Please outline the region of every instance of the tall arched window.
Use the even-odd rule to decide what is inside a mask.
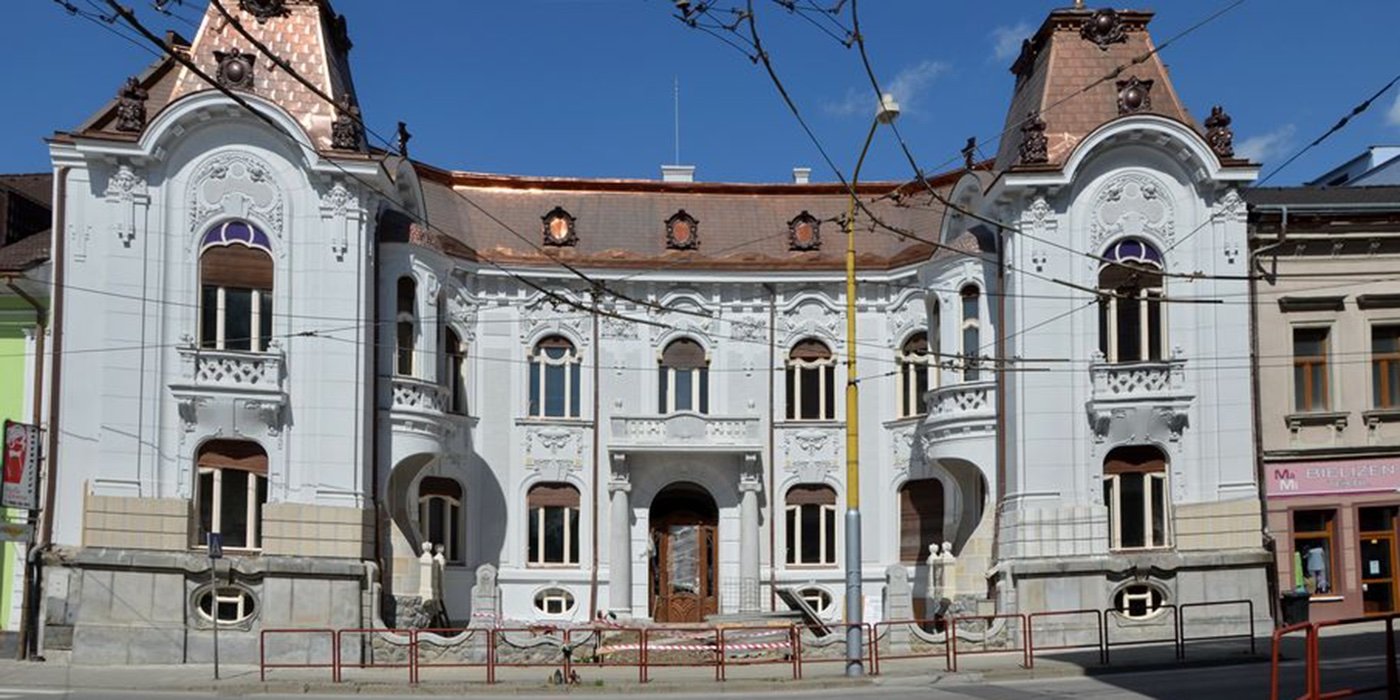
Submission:
[[[533,486],[527,494],[528,522],[527,562],[532,565],[575,565],[579,564],[580,520],[580,492],[572,485],[557,483],[546,483]]]
[[[1107,261],[1100,267],[1098,285],[1101,295],[1099,299],[1099,350],[1109,362],[1157,361],[1164,357],[1165,336],[1162,312],[1163,282],[1163,257],[1153,246],[1140,240],[1130,238],[1117,241],[1104,256]]]
[[[786,563],[790,565],[836,565],[836,495],[834,490],[825,485],[797,485],[787,492],[785,513],[786,539]]]
[[[835,418],[835,361],[829,348],[819,340],[808,338],[797,343],[790,352],[786,369],[786,415],[788,420],[829,420]]]
[[[266,351],[272,332],[273,298],[273,264],[268,237],[257,227],[242,221],[229,221],[212,228],[201,240],[200,267],[201,300],[200,309],[200,344],[202,348],[225,350]]]
[[[900,561],[904,563],[923,563],[929,554],[928,545],[941,544],[944,540],[944,489],[941,481],[937,479],[923,479],[906,482],[900,489]]]
[[[962,306],[961,335],[962,342],[963,374],[964,381],[977,381],[979,377],[979,358],[981,354],[980,292],[977,286],[970,284],[962,288],[960,293]]]
[[[417,286],[413,276],[404,276],[397,281],[396,310],[396,331],[397,337],[396,374],[412,377],[415,373],[417,331],[418,327],[416,308]]]
[[[465,348],[458,334],[452,328],[446,328],[444,345],[446,383],[449,393],[449,412],[456,414],[465,414],[467,410],[465,379]]]
[[[461,486],[456,480],[442,477],[429,476],[423,478],[419,486],[419,523],[420,533],[427,542],[442,546],[446,560],[450,563],[458,564],[463,563],[462,530],[462,513],[463,491]]]
[[[932,388],[937,386],[937,373],[936,350],[930,346],[929,337],[926,332],[918,332],[908,338],[902,346],[897,358],[898,368],[897,392],[899,399],[899,417],[906,417],[927,414],[926,393]]]
[[[197,478],[195,499],[199,526],[197,547],[206,544],[208,532],[222,534],[223,546],[236,549],[261,549],[261,514],[267,499],[268,458],[262,447],[254,441],[215,439],[201,445],[196,457]]]
[[[550,336],[537,343],[529,360],[529,415],[537,417],[577,417],[581,416],[580,405],[581,360],[572,343],[562,336]]]
[[[1104,500],[1109,510],[1111,548],[1120,549],[1166,547],[1169,543],[1168,496],[1166,478],[1166,457],[1156,446],[1137,445],[1114,448],[1106,455],[1103,467]]]
[[[703,347],[696,341],[686,338],[671,341],[665,348],[661,356],[658,382],[659,412],[664,414],[679,411],[695,411],[707,415],[709,406],[708,367],[708,357]]]

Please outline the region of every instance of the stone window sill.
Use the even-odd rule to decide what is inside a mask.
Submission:
[[[1347,426],[1349,413],[1344,411],[1342,412],[1310,412],[1289,414],[1285,416],[1286,425],[1293,431],[1305,426],[1312,426],[1331,425],[1340,430]]]

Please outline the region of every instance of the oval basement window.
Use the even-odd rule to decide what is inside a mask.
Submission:
[[[816,587],[803,588],[798,593],[799,597],[803,599],[813,610],[819,614],[826,614],[831,606],[833,600],[831,594],[824,589]]]
[[[225,586],[217,589],[206,589],[196,597],[196,606],[201,616],[207,621],[213,621],[217,610],[218,623],[223,625],[240,623],[250,619],[256,614],[256,600],[252,593],[240,587]]]
[[[559,588],[549,588],[537,593],[534,600],[534,605],[537,611],[549,615],[563,615],[572,611],[575,605],[575,598],[569,591]]]
[[[1155,616],[1161,611],[1165,596],[1161,590],[1154,586],[1143,584],[1133,584],[1122,588],[1114,595],[1114,609],[1120,615],[1129,619],[1137,620],[1148,619]]]

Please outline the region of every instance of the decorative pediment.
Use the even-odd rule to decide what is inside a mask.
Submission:
[[[821,221],[805,210],[788,222],[789,232],[789,249],[795,251],[812,251],[819,250],[821,246],[820,227]]]
[[[543,226],[542,231],[544,245],[551,246],[575,246],[578,241],[574,216],[560,206],[556,207],[542,217]]]
[[[666,245],[668,249],[683,250],[689,250],[698,249],[700,241],[698,227],[699,221],[682,209],[666,220]]]

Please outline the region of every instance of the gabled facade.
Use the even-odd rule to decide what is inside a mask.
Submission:
[[[51,143],[63,226],[55,232],[56,273],[90,292],[65,304],[54,342],[62,371],[50,472],[57,475],[46,583],[49,638],[95,661],[203,660],[213,617],[230,623],[234,658],[252,659],[260,628],[418,626],[524,621],[583,623],[600,614],[657,623],[766,612],[788,588],[831,621],[842,617],[843,539],[845,383],[859,380],[866,620],[931,616],[941,608],[1004,612],[1111,607],[1150,637],[1168,605],[1223,597],[1248,599],[1262,618],[1268,609],[1245,372],[1194,359],[1248,354],[1245,335],[1215,332],[1249,322],[1244,307],[1178,303],[1176,297],[1244,295],[1244,210],[1237,190],[1256,169],[1229,156],[1228,116],[1213,115],[1204,134],[1181,106],[1155,57],[1124,80],[1058,104],[1084,72],[1099,75],[1147,49],[1147,14],[1056,10],[1018,59],[1010,125],[1016,127],[995,162],[931,178],[931,190],[897,183],[861,184],[856,335],[860,374],[847,377],[842,246],[848,191],[834,184],[709,184],[674,168],[663,181],[526,178],[451,171],[366,149],[358,129],[343,20],[325,2],[241,3],[233,21],[211,6],[194,41],[173,47],[250,105],[254,114],[171,60],[152,66],[91,121]],[[316,91],[264,65],[250,36],[297,63]],[[224,541],[216,586],[203,548],[212,532]],[[929,554],[946,550],[947,580],[933,583]],[[68,348],[105,348],[83,363],[62,360]]]

